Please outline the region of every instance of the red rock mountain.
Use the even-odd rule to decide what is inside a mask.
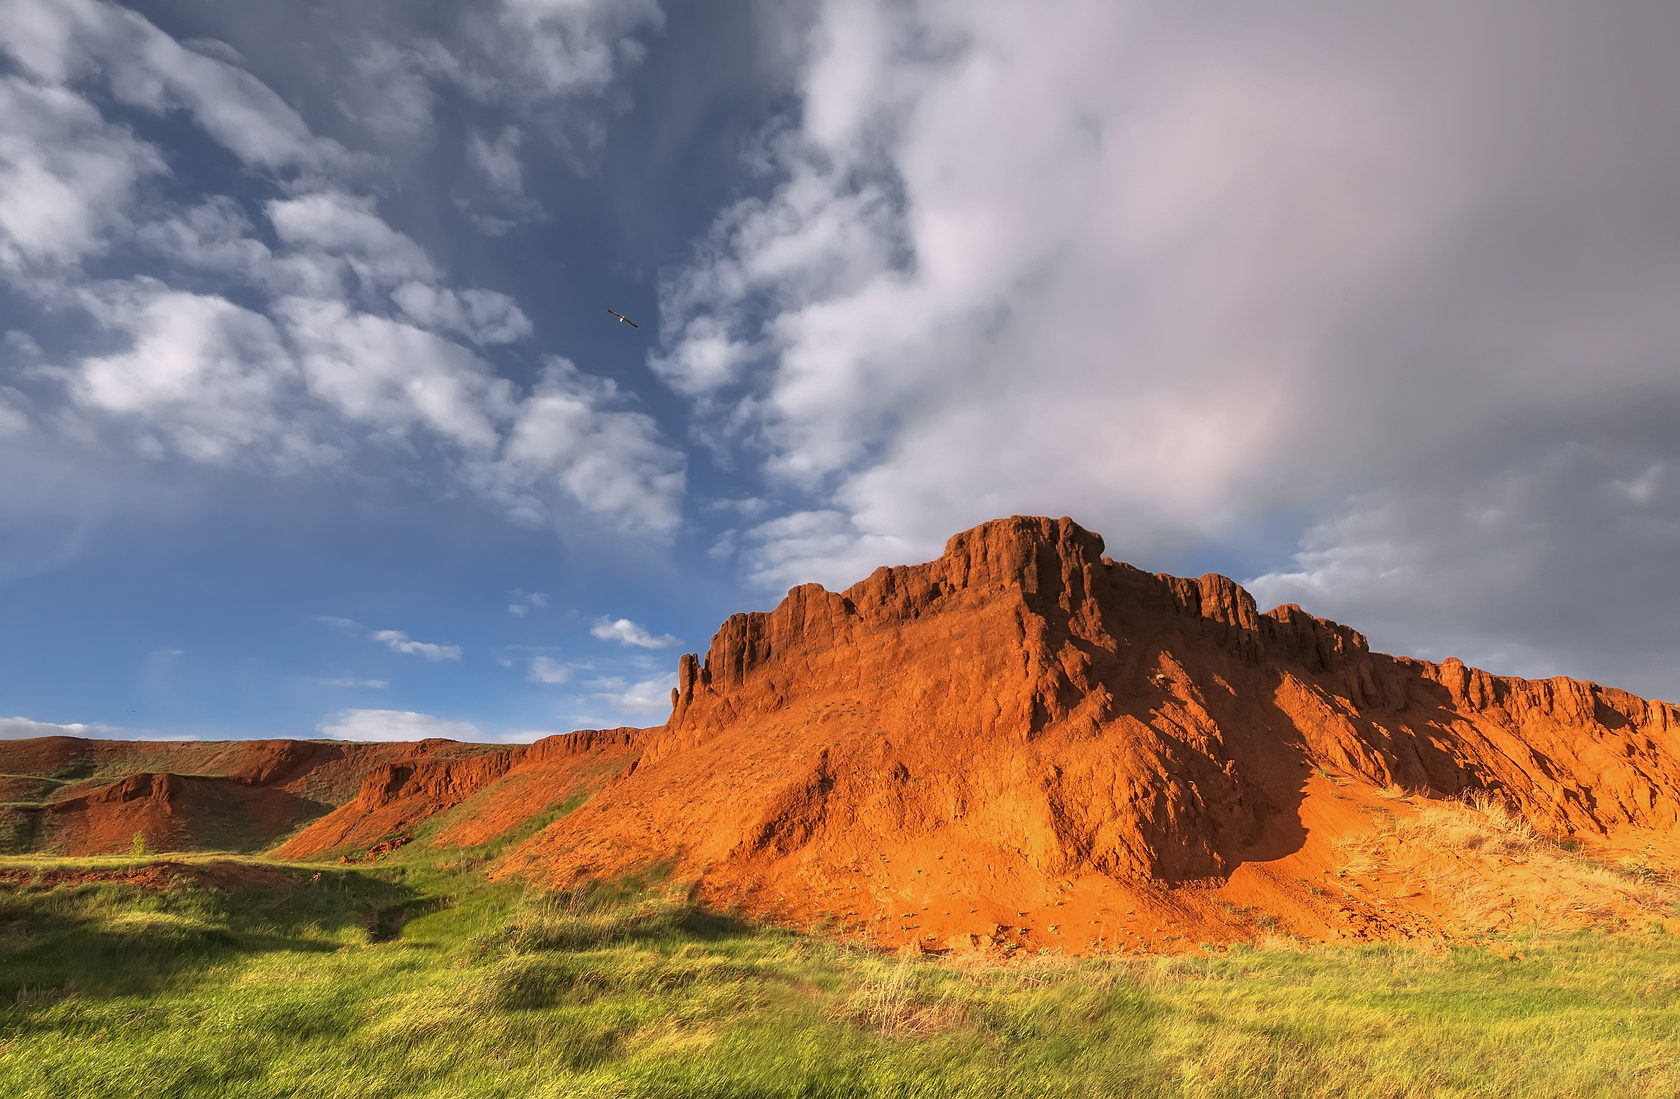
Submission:
[[[1360,633],[1286,605],[1261,615],[1250,595],[1228,578],[1156,576],[1104,557],[1102,539],[1067,519],[1013,517],[957,534],[931,563],[882,569],[842,592],[798,586],[770,613],[736,614],[722,625],[704,658],[683,656],[670,721],[649,735],[638,763],[579,811],[516,850],[505,870],[556,883],[670,861],[710,899],[794,922],[825,921],[885,943],[1017,943],[1081,949],[1128,934],[1140,945],[1182,934],[1231,938],[1244,910],[1301,935],[1399,932],[1429,924],[1424,915],[1394,916],[1387,901],[1317,884],[1378,791],[1426,800],[1485,789],[1555,835],[1672,835],[1680,817],[1680,714],[1673,706],[1567,678],[1531,681],[1370,652]]]

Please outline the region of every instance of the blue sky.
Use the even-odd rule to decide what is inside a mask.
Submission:
[[[1367,631],[1376,647],[1529,675],[1572,674],[1679,698],[1680,402],[1680,141],[1663,113],[1680,93],[1669,59],[1680,18],[1656,6],[1591,17],[1564,4],[1415,5],[1400,13],[1110,3],[910,3],[602,0],[333,4],[0,0],[0,619],[0,734],[528,738],[569,728],[661,722],[679,652],[704,648],[719,621],[809,579],[839,587],[882,565],[928,559],[955,530],[1007,513],[1071,514],[1142,568],[1237,576],[1268,606],[1289,600]]]

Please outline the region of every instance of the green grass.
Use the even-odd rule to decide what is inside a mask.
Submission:
[[[355,867],[239,862],[276,870],[283,879],[233,892],[194,887],[151,891],[123,884],[0,885],[0,1095],[77,1096],[1291,1096],[1673,1096],[1680,1088],[1680,939],[1660,932],[1516,937],[1520,956],[1507,961],[1484,950],[1279,945],[1173,958],[1038,959],[988,969],[890,957],[701,910],[660,872],[558,896],[482,878],[477,861],[409,850],[390,863]],[[133,860],[6,859],[0,868],[125,867]]]

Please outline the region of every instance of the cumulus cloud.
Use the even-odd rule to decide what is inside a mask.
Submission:
[[[225,273],[249,284],[265,278],[265,269],[274,257],[268,246],[254,236],[254,226],[238,203],[229,196],[215,195],[194,206],[171,213],[140,225],[135,232],[135,241],[156,253],[197,271]]]
[[[426,471],[451,492],[464,483],[500,502],[520,521],[555,523],[589,519],[620,530],[666,536],[676,528],[684,482],[682,455],[666,444],[656,423],[608,384],[568,365],[548,365],[531,392],[522,392],[461,341],[488,349],[528,338],[534,327],[515,299],[501,292],[455,285],[419,242],[388,220],[366,185],[367,165],[313,134],[300,113],[245,69],[241,53],[219,42],[180,43],[134,12],[95,0],[17,0],[0,27],[0,48],[18,70],[0,77],[0,182],[10,199],[0,211],[0,274],[56,315],[42,323],[54,329],[79,310],[92,322],[88,339],[28,356],[32,383],[0,397],[0,433],[13,438],[37,427],[85,445],[152,458],[311,476],[365,473],[364,450],[424,455]],[[617,68],[635,61],[625,36],[659,18],[652,5],[518,5],[517,13],[485,8],[459,17],[483,30],[460,41],[466,62],[436,43],[370,45],[361,75],[406,72],[423,83],[452,80],[486,102],[511,103],[475,48],[505,49],[504,31],[519,30],[518,57],[536,41],[557,49],[527,60],[577,65],[573,81],[551,67],[540,82],[553,94],[596,95]],[[169,172],[161,153],[119,121],[176,113],[244,163],[254,194],[164,201],[144,184]],[[510,123],[476,151],[478,168],[503,191],[520,186],[518,153],[529,127]],[[145,254],[151,275],[89,279],[77,265],[132,246]],[[413,130],[432,93],[417,86],[392,128]]]
[[[1070,514],[1105,532],[1115,553],[1143,558],[1186,545],[1275,535],[1280,514],[1331,524],[1352,499],[1415,499],[1421,525],[1395,529],[1400,548],[1459,536],[1448,522],[1459,482],[1541,454],[1547,437],[1639,451],[1623,482],[1679,456],[1677,436],[1654,425],[1677,404],[1673,373],[1680,246],[1666,183],[1680,167],[1680,138],[1652,112],[1680,92],[1680,76],[1653,44],[1675,33],[1675,13],[1653,7],[1610,21],[1567,7],[1421,5],[1381,13],[1323,10],[1265,22],[1224,9],[1148,8],[1089,0],[1062,5],[1054,20],[1018,3],[831,3],[819,4],[797,88],[798,113],[760,149],[773,185],[725,210],[661,293],[666,348],[649,363],[677,392],[699,396],[706,430],[765,453],[760,469],[791,508],[742,536],[744,561],[764,583],[854,578],[878,562],[932,557],[951,531],[1008,512]],[[1561,661],[1570,622],[1557,613],[1523,641]],[[1386,608],[1349,597],[1353,623],[1377,630]],[[1534,581],[1556,591],[1572,583],[1562,560]],[[1591,511],[1586,497],[1555,496],[1557,515]],[[1646,531],[1638,552],[1655,561],[1667,544]],[[1656,612],[1622,600],[1616,611],[1648,623]]]
[[[70,376],[69,395],[79,407],[122,419],[133,428],[140,450],[155,457],[169,452],[204,462],[227,462],[238,452],[260,449],[282,465],[305,465],[320,457],[320,447],[282,413],[283,406],[304,381],[273,324],[265,317],[219,297],[174,291],[148,279],[113,288],[106,300],[89,302],[108,325],[131,333],[132,345],[121,352],[83,359]]]
[[[381,630],[371,633],[369,639],[385,643],[395,652],[412,655],[417,655],[433,661],[450,660],[461,660],[462,648],[456,645],[447,645],[415,641],[410,639],[405,632],[393,630]]]
[[[532,393],[519,406],[499,457],[474,469],[476,486],[520,514],[541,521],[557,513],[552,498],[557,495],[628,531],[668,536],[680,522],[679,502],[685,485],[684,457],[663,441],[656,422],[647,414],[620,407],[626,403],[611,382],[588,377],[566,360],[550,359]]]
[[[598,685],[609,689],[590,694],[584,697],[604,702],[623,713],[647,716],[655,716],[669,713],[671,706],[671,690],[676,687],[676,675],[672,674],[664,677],[626,684],[621,680],[612,679],[600,681]]]
[[[528,680],[535,683],[552,684],[566,683],[570,680],[573,668],[545,656],[538,656],[531,659]]]
[[[36,86],[16,76],[0,77],[0,190],[7,198],[0,206],[0,270],[17,271],[30,266],[67,264],[105,248],[104,232],[125,222],[124,212],[139,181],[167,171],[160,152],[122,126],[107,122],[87,100],[65,88]]]
[[[330,721],[322,723],[319,727],[321,734],[329,739],[370,742],[375,741],[402,742],[436,738],[473,742],[485,740],[473,723],[449,720],[428,714],[410,711],[374,709],[351,709],[340,712]]]
[[[653,636],[644,628],[625,618],[613,619],[602,617],[596,621],[591,630],[593,636],[600,639],[615,641],[627,646],[646,648],[662,648],[677,644],[678,639],[670,635]]]
[[[6,20],[0,22],[0,46],[27,74],[44,83],[63,84],[98,74],[119,103],[158,114],[181,110],[245,164],[267,168],[330,163],[343,155],[335,143],[313,137],[304,121],[280,96],[236,64],[183,46],[137,13],[97,0],[9,0]]]
[[[418,328],[350,309],[338,302],[289,297],[275,304],[274,311],[300,355],[300,362],[312,392],[332,405],[340,415],[398,434],[422,426],[465,448],[491,449],[498,440],[497,421],[509,417],[513,404],[511,386],[468,350]]]
[[[367,285],[388,286],[415,279],[432,280],[438,275],[426,253],[414,240],[392,228],[378,213],[372,197],[350,195],[340,191],[322,191],[269,202],[265,213],[282,241],[295,247],[314,249],[343,260]]]

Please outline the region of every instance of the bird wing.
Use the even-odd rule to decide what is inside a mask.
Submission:
[[[639,326],[633,321],[626,317],[622,318],[625,323],[629,324],[630,326],[639,328]]]

